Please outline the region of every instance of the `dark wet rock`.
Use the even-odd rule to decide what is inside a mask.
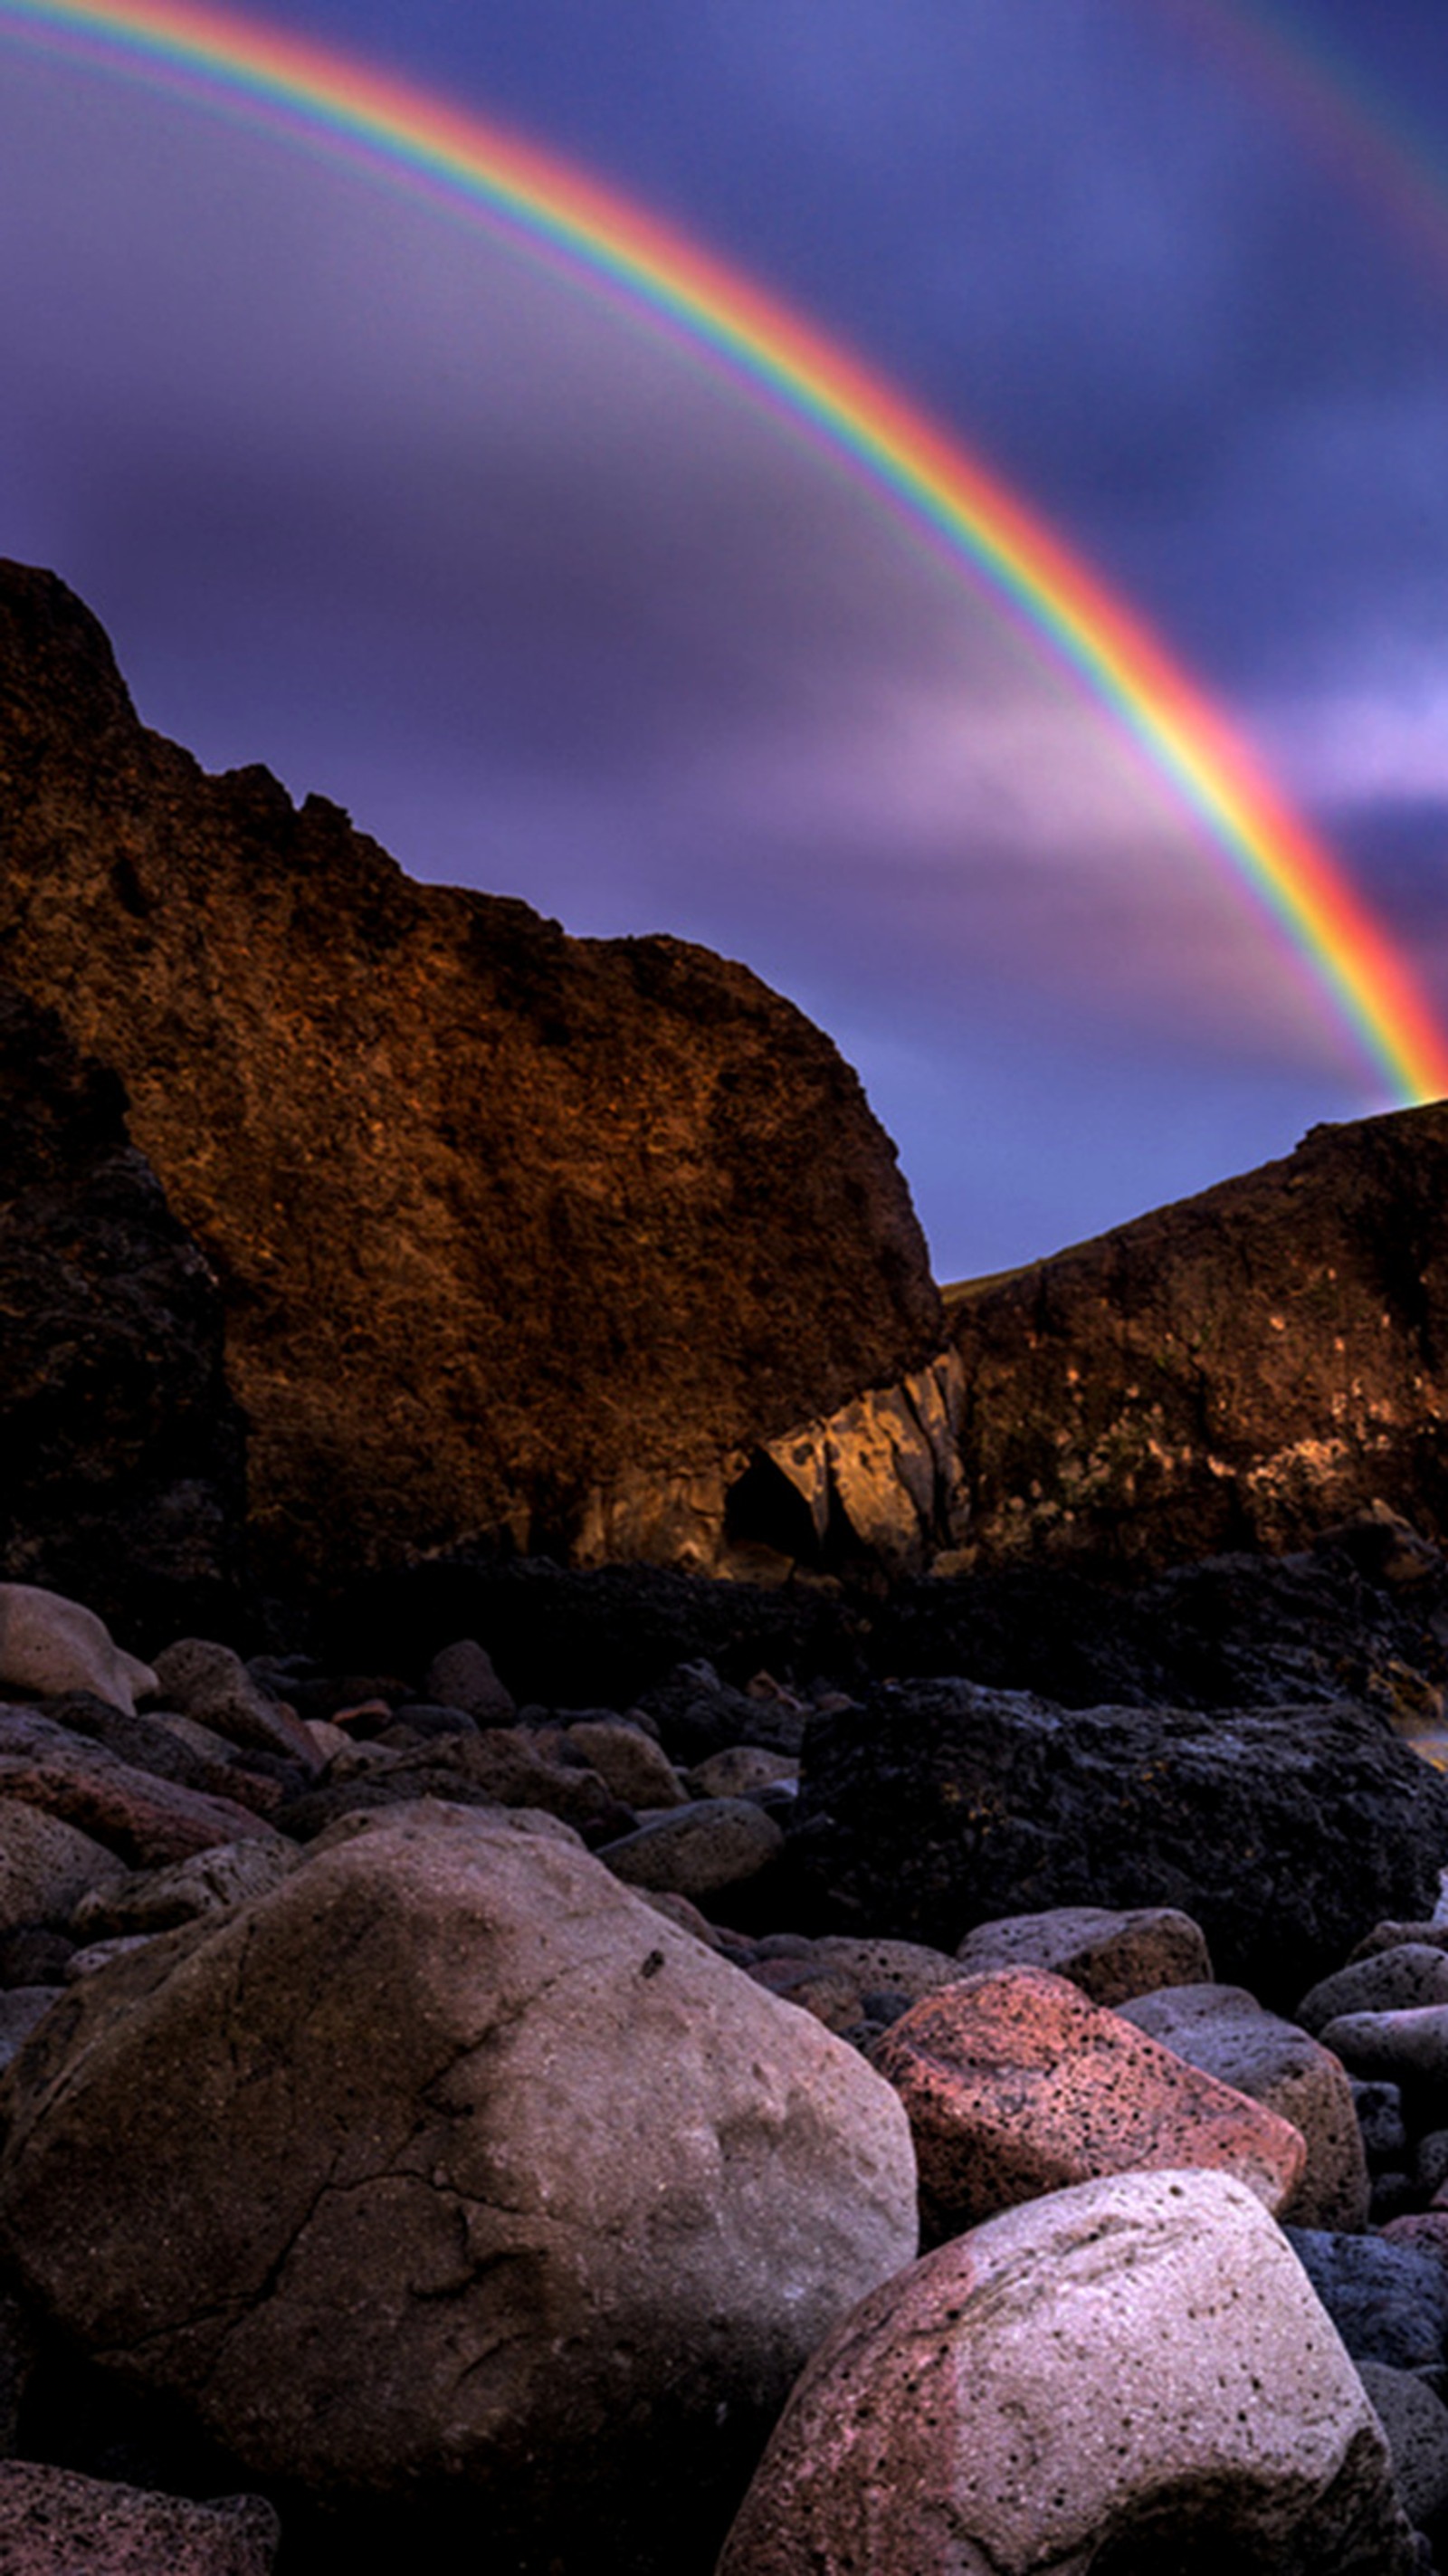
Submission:
[[[201,1638],[182,1638],[165,1647],[155,1660],[156,1692],[164,1707],[210,1727],[214,1732],[243,1750],[268,1752],[311,1773],[320,1767],[313,1745],[292,1709],[264,1691],[232,1648]]]
[[[1409,2520],[1420,2529],[1441,2520],[1448,2506],[1448,2410],[1439,2394],[1416,2375],[1365,2359],[1358,2365],[1364,2387],[1388,2438],[1395,2484]]]
[[[0,1989],[42,1985],[58,1986],[64,1982],[68,1964],[78,1945],[73,1936],[43,1923],[29,1922],[0,1934]],[[126,1876],[122,1867],[110,1853],[105,1855],[116,1880]]]
[[[1060,1562],[1008,1566],[954,1579],[903,1583],[861,1613],[870,1622],[860,1649],[873,1672],[925,1678],[962,1675],[1000,1687],[1032,1689],[1065,1705],[1160,1705],[1204,1708],[1304,1704],[1355,1696],[1408,1731],[1427,1731],[1437,1721],[1448,1671],[1448,1578],[1435,1550],[1432,1578],[1404,1589],[1387,1581],[1373,1553],[1365,1557],[1355,1540],[1380,1533],[1383,1525],[1369,1518],[1354,1529],[1338,1529],[1310,1549],[1280,1557],[1238,1552],[1114,1582]]]
[[[1441,2369],[1448,2358],[1448,2275],[1434,2256],[1415,2247],[1373,2236],[1288,2227],[1285,2234],[1353,2359],[1377,2361],[1399,2369]]]
[[[718,1798],[690,1802],[649,1820],[621,1838],[599,1846],[598,1856],[626,1883],[658,1892],[675,1892],[700,1903],[733,1892],[777,1860],[784,1846],[781,1830],[755,1803],[746,1799]]]
[[[966,1935],[957,1952],[961,1974],[1005,1966],[1036,1966],[1068,1979],[1092,2001],[1114,2008],[1162,1988],[1197,1987],[1212,1980],[1211,1962],[1200,1927],[1175,1908],[1148,1908],[1115,1913],[1098,1907],[1079,1907],[1018,1916],[982,1924]]]
[[[117,1073],[79,1053],[55,1016],[0,978],[0,1448],[6,1464],[0,1495],[0,1577],[77,1596],[127,1634],[150,1639],[172,1632],[179,1621],[235,1605],[243,1505],[243,1422],[223,1380],[221,1292],[205,1257],[172,1211],[156,1172],[128,1133],[125,1092]]]
[[[126,1714],[90,1693],[75,1692],[47,1700],[33,1713],[79,1740],[99,1746],[130,1767],[214,1796],[235,1798],[242,1794],[241,1764],[230,1760],[217,1761],[194,1750],[180,1735],[148,1716]],[[29,1741],[29,1712],[0,1707],[0,1752]]]
[[[76,1904],[92,1890],[122,1874],[113,1852],[61,1819],[15,1799],[0,1799],[0,1934],[15,1940],[27,1929],[64,1926]],[[0,1975],[0,1984],[31,1982],[24,1978]]]
[[[1368,2162],[1373,2169],[1401,2166],[1408,2154],[1408,2140],[1403,2118],[1401,2086],[1388,2081],[1349,2077],[1355,2108]]]
[[[1384,1913],[1430,1909],[1448,1844],[1448,1784],[1378,1722],[1349,1705],[1208,1717],[1170,1710],[1064,1710],[1021,1694],[980,1690],[965,1682],[931,1682],[878,1691],[863,1708],[814,1717],[806,1736],[792,1860],[813,1928],[887,1932],[949,1950],[978,1922],[1071,1905],[1178,1907],[1203,1928],[1218,1976],[1285,2010]]]

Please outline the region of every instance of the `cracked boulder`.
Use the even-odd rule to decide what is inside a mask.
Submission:
[[[789,2388],[824,2333],[915,2252],[915,2170],[899,2101],[855,2053],[662,1919],[585,1852],[464,1808],[379,1818],[225,1921],[168,1932],[68,1992],[0,2085],[0,2248],[39,2307],[102,2366],[180,2401],[252,2478],[296,2480],[340,2509],[440,2517],[462,2515],[495,2563],[530,2572],[577,2551],[641,2571],[678,2569],[681,2530],[715,2548]]]

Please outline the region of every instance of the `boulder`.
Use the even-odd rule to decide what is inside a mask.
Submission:
[[[1357,2121],[1369,2164],[1373,2169],[1395,2166],[1402,2167],[1409,2159],[1409,2147],[1403,2115],[1401,2087],[1384,2079],[1364,2079],[1349,2075]]]
[[[694,1766],[688,1774],[688,1787],[695,1797],[708,1798],[746,1796],[783,1782],[797,1783],[799,1768],[798,1758],[754,1744],[743,1743],[722,1749]]]
[[[304,1861],[301,1851],[278,1836],[213,1846],[169,1866],[141,1872],[118,1873],[81,1900],[70,1919],[73,1933],[86,1943],[160,1931],[232,1909],[280,1885]]]
[[[1115,1912],[1095,1907],[1074,1907],[1006,1918],[977,1926],[960,1944],[956,1955],[964,1972],[1009,1966],[1034,1966],[1067,1978],[1092,2000],[1111,2007],[1161,1987],[1197,1985],[1211,1980],[1211,1964],[1201,1929],[1177,1909],[1161,1907]]]
[[[252,1531],[264,1571],[344,1579],[387,1560],[484,1534],[666,1560],[722,1546],[725,1490],[759,1443],[928,1361],[943,1330],[926,1247],[890,1144],[833,1044],[743,967],[671,938],[577,941],[518,901],[416,882],[321,797],[301,807],[260,767],[213,778],[138,722],[100,626],[53,575],[0,565],[0,938],[13,979],[127,1081],[133,1130],[182,1222],[213,1247],[227,1278],[226,1369],[251,1422]]]
[[[0,1932],[27,1925],[65,1925],[76,1905],[88,1894],[124,1877],[123,1865],[111,1850],[60,1817],[11,1797],[0,1798]]]
[[[1298,2003],[1294,2017],[1308,2031],[1319,2034],[1338,2017],[1448,2003],[1448,1953],[1431,1944],[1407,1942],[1378,1950],[1348,1964],[1316,1984]]]
[[[41,1587],[18,1582],[0,1584],[0,1693],[49,1699],[73,1692],[90,1693],[133,1717],[137,1693],[155,1689],[156,1673],[116,1645],[103,1621],[90,1608]]]
[[[745,1799],[717,1798],[692,1802],[651,1819],[627,1835],[600,1846],[599,1855],[620,1878],[637,1887],[678,1892],[696,1901],[753,1879],[782,1853],[784,1838],[779,1826],[755,1802]]]
[[[428,1797],[457,1802],[544,1810],[572,1825],[605,1836],[632,1827],[634,1819],[593,1771],[548,1760],[525,1729],[491,1727],[475,1733],[430,1739],[408,1752],[364,1741],[331,1764],[327,1781],[287,1805],[278,1821],[301,1840],[311,1840],[349,1809],[415,1802]]]
[[[573,1720],[567,1727],[567,1741],[604,1782],[613,1797],[634,1810],[683,1805],[689,1794],[663,1750],[642,1728],[602,1717]]]
[[[156,1866],[224,1842],[269,1836],[272,1829],[249,1808],[224,1797],[204,1793],[125,1762],[100,1743],[89,1741],[40,1712],[0,1709],[0,1801],[18,1801],[75,1826],[134,1868]]]
[[[271,1752],[298,1763],[310,1774],[322,1767],[315,1747],[296,1715],[262,1690],[234,1650],[207,1640],[187,1638],[174,1641],[155,1658],[155,1686],[169,1709],[205,1725],[232,1744]]]
[[[1448,2109],[1448,2002],[1391,2010],[1353,2012],[1336,2017],[1322,2028],[1321,2039],[1355,2074],[1398,2082],[1435,2116]]]
[[[829,2325],[915,2251],[914,2174],[907,2122],[891,2089],[809,2017],[780,2005],[650,1909],[583,1851],[466,1810],[435,1808],[366,1824],[224,1923],[168,1932],[68,1993],[1,2085],[0,2245],[31,2299],[90,2355],[181,2401],[254,2477],[293,2479],[334,2499],[395,2500],[417,2551],[449,2499],[500,2565],[534,2570],[562,2556],[664,2572],[678,2566],[679,2533],[720,2534],[793,2378]]]
[[[956,2234],[1018,2202],[1106,2174],[1135,2170],[1203,2166],[1233,2171],[1275,2212],[1287,2202],[1304,2171],[1305,2144],[1293,2126],[1133,2029],[1121,2016],[1089,2003],[1069,1981],[1035,1969],[1008,1969],[969,1977],[922,1998],[873,2045],[870,2062],[898,2089],[910,2120],[919,2170],[922,2233],[928,2243]]]
[[[1288,2240],[1353,2359],[1374,2360],[1394,2368],[1440,2370],[1448,2360],[1448,2276],[1434,2252],[1414,2240],[1294,2228],[1287,2230]]]
[[[717,2576],[911,2576],[947,2567],[963,2576],[1087,2576],[1088,2569],[1219,2570],[1250,2576],[1412,2576],[1417,2550],[1394,2493],[1387,2443],[1352,2364],[1273,2222],[1252,2193],[1223,2173],[1115,2175],[1009,2211],[927,2256],[867,2299],[817,2353],[793,2395],[726,2545]]]
[[[281,2534],[274,2509],[262,2497],[238,2496],[204,2504],[106,2481],[50,2465],[12,2460],[0,2463],[0,2561],[9,2576],[68,2576],[81,2569],[89,2576],[221,2576],[270,2576]]]
[[[223,1374],[221,1289],[204,1254],[173,1213],[158,1176],[127,1131],[125,1089],[114,1070],[78,1054],[56,1016],[24,995],[0,977],[0,1452],[6,1464],[0,1498],[0,1577],[79,1598],[127,1635],[149,1638],[235,1605],[239,1590],[244,1499],[244,1426]]]
[[[496,1673],[491,1657],[475,1639],[461,1639],[437,1652],[430,1661],[424,1683],[425,1696],[433,1702],[457,1707],[484,1726],[506,1726],[516,1713],[513,1697]]]
[[[958,1680],[882,1687],[862,1706],[811,1718],[804,1747],[794,1858],[817,1929],[882,1932],[952,1949],[972,1927],[1005,1915],[1065,1906],[1177,1907],[1203,1928],[1218,1975],[1285,2009],[1382,1915],[1433,1902],[1448,1840],[1448,1784],[1369,1714],[1350,1705],[1202,1715],[1169,1709],[1064,1710],[1025,1693],[996,1691]]]
[[[1363,2230],[1368,2220],[1369,2186],[1365,2147],[1349,2079],[1339,2059],[1294,2024],[1264,2010],[1246,1990],[1208,1983],[1168,1987],[1120,2005],[1121,2016],[1199,2069],[1274,2111],[1302,2133],[1307,2152],[1305,2170],[1280,2214],[1301,2227],[1351,2232]]]

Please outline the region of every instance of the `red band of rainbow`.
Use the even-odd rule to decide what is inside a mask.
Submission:
[[[0,24],[92,39],[105,58],[200,82],[203,90],[286,118],[437,184],[613,285],[788,406],[945,540],[966,568],[1016,611],[1114,716],[1192,812],[1327,995],[1341,1021],[1396,1098],[1417,1101],[1448,1094],[1448,1042],[1408,966],[1317,836],[1288,808],[1224,720],[1141,621],[1003,483],[884,381],[734,270],[569,165],[400,79],[236,13],[157,0],[0,0]]]

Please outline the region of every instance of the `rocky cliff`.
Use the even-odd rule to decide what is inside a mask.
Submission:
[[[55,1018],[0,979],[0,1578],[73,1591],[84,1585],[102,1611],[163,1632],[226,1615],[241,1565],[242,1423],[223,1376],[221,1301],[215,1278],[168,1208],[157,1176],[127,1137],[123,1088],[112,1073],[78,1057]]]
[[[715,1561],[725,1486],[762,1442],[920,1367],[939,1345],[941,1317],[922,1239],[889,1142],[829,1040],[743,968],[673,940],[576,941],[520,903],[414,884],[335,807],[312,798],[299,811],[262,768],[215,778],[139,724],[97,622],[52,575],[0,566],[0,938],[8,974],[126,1081],[134,1136],[224,1284],[228,1375],[250,1418],[253,1521],[262,1566],[325,1574],[499,1531],[525,1545]]]
[[[1381,1499],[1437,1540],[1448,1534],[1448,1103],[1312,1131],[1294,1154],[1008,1277],[959,1292],[951,1330],[964,1377],[960,1437],[970,1501],[970,1564],[1071,1557],[1121,1569],[1164,1565],[1239,1547],[1286,1550]]]

